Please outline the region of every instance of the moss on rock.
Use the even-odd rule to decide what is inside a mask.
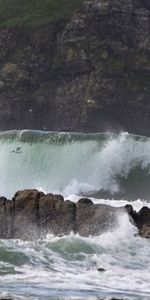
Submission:
[[[54,21],[61,19],[67,21],[69,20],[75,10],[79,9],[80,6],[83,2],[83,0],[29,0],[23,1],[25,0],[0,0],[0,28],[4,27],[23,26],[29,26],[34,27],[43,25],[49,22]]]

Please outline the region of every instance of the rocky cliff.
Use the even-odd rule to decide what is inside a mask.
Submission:
[[[78,131],[114,131],[123,130],[138,134],[150,135],[150,49],[150,3],[146,0],[92,0],[83,2],[67,21],[60,17],[55,20],[48,20],[45,24],[38,26],[1,25],[0,30],[0,130],[28,128],[32,129]]]

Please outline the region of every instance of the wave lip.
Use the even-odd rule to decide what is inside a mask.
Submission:
[[[134,200],[139,198],[149,200],[150,190],[150,138],[131,135],[127,133],[116,134],[104,133],[93,134],[73,133],[47,132],[23,130],[24,131],[14,131],[2,132],[0,135],[0,178],[1,176],[0,188],[1,194],[10,197],[18,190],[26,188],[40,188],[45,192],[50,190],[53,192],[61,193],[66,197],[70,194],[82,195],[84,196],[109,199],[123,199]]]

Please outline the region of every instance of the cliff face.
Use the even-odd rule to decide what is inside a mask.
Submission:
[[[150,3],[146,0],[95,0],[84,2],[80,10],[74,14],[71,20],[67,23],[61,20],[54,21],[46,25],[32,29],[28,27],[5,28],[0,30],[0,130],[29,128],[33,129],[79,131],[90,131],[123,130],[139,134],[150,135],[150,50]]]

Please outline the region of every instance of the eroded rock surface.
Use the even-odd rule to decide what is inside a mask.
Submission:
[[[130,217],[131,217],[131,222],[132,220],[138,229],[139,235],[144,238],[150,238],[150,208],[149,208],[145,206],[141,208],[139,212],[134,211],[131,205],[126,205],[126,208]]]
[[[35,189],[18,191],[10,201],[5,198],[0,196],[0,238],[6,239],[10,238],[14,238],[28,240],[42,238],[47,234],[52,234],[60,236],[70,234],[71,232],[80,234],[82,236],[99,235],[109,230],[113,230],[118,227],[120,215],[128,214],[131,222],[138,228],[139,234],[141,237],[150,238],[150,210],[148,207],[144,207],[138,212],[134,211],[132,206],[128,205],[118,208],[102,204],[94,204],[90,199],[82,198],[76,203],[64,199],[62,195],[55,195],[50,193],[46,194]]]
[[[126,212],[126,208],[116,208],[106,205],[99,204],[95,205],[91,200],[83,198],[79,200],[76,204],[68,200],[64,201],[64,199],[61,195],[45,194],[36,190],[25,190],[21,191],[18,191],[14,196],[12,200],[8,200],[2,196],[0,199],[0,238],[18,238],[27,240],[39,238],[51,233],[59,236],[68,234],[72,232],[78,233],[82,236],[98,235],[108,230],[116,227],[118,223],[118,216]]]

